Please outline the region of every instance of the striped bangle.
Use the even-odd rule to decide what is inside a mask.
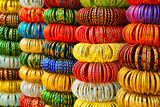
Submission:
[[[19,70],[9,69],[0,69],[0,80],[19,80],[20,79],[19,74]]]

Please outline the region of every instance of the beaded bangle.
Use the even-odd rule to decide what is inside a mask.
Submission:
[[[93,25],[91,26],[96,25],[94,26],[100,25],[98,26],[107,25],[118,25],[127,24],[128,22],[126,16],[125,17],[126,10],[124,9],[109,7],[97,7],[93,8],[83,8],[78,11],[77,16],[76,18],[79,24],[84,25]]]
[[[122,35],[123,27],[117,26],[81,26],[77,28],[76,31],[76,38],[79,42],[88,43],[108,43],[119,42],[123,41]]]
[[[66,25],[58,24],[50,24],[46,27],[45,28],[43,32],[43,34],[46,40],[47,39],[49,41],[55,41],[70,42],[78,42],[76,39],[75,34],[76,36],[75,32],[77,28],[77,26]]]
[[[160,0],[125,0],[131,5],[144,4],[156,4],[160,5]]]
[[[5,69],[0,69],[0,80],[19,80],[20,79],[18,74],[19,72],[19,70]]]
[[[27,23],[23,22],[19,25],[18,30],[19,34],[23,37],[25,38],[38,39],[44,39],[43,32],[44,28],[48,25],[45,23]]]
[[[20,47],[22,51],[29,53],[42,53],[42,46],[44,42],[45,44],[45,40],[43,39],[29,39],[23,38],[20,42]]]
[[[75,103],[76,98],[72,93],[62,92],[51,91],[44,89],[46,90],[43,90],[41,94],[41,98],[44,103],[48,105],[51,105],[55,107],[55,106],[64,107],[73,107],[74,101]]]
[[[46,58],[42,61],[41,65],[42,69],[47,72],[50,73],[58,73],[69,74],[73,74],[72,69],[74,65],[77,61],[76,60],[72,60],[60,59],[54,59]]]
[[[116,99],[116,93],[121,87],[117,81],[116,82],[106,83],[99,83],[101,84],[97,83],[98,84],[92,83],[88,83],[82,82],[78,80],[75,80],[72,86],[72,91],[75,96],[82,100],[96,102],[104,102],[114,100]]]
[[[82,62],[112,62],[118,60],[118,52],[120,49],[125,43],[117,43],[101,44],[90,44],[84,43],[80,43],[76,45],[75,46],[73,49],[73,54],[76,59]]]
[[[79,99],[78,98],[75,102],[74,107],[99,107],[97,106],[102,107],[119,107],[117,103],[115,102],[117,101],[103,102],[90,102]]]
[[[41,54],[31,53],[22,52],[20,56],[21,64],[27,66],[31,68],[36,68],[37,69],[41,68],[41,63],[43,60],[44,58],[45,60],[45,56]]]
[[[117,76],[119,69],[120,71],[121,66],[118,62],[102,63],[89,63],[83,62],[77,61],[79,62],[76,62],[73,68],[73,72],[74,76],[76,76],[77,79],[81,81],[83,81],[87,83],[101,83],[112,82],[117,80]],[[96,68],[97,70],[95,73]]]
[[[45,105],[42,101],[41,98],[37,97],[39,98],[29,97],[23,94],[20,98],[19,100],[21,100],[19,102],[21,107],[45,107]]]
[[[0,81],[0,92],[9,93],[16,93],[21,92],[20,89],[21,80],[16,80],[12,81]]]
[[[27,96],[32,97],[40,97],[41,93],[45,88],[44,87],[41,83],[31,83],[24,81],[22,81],[21,85],[20,89],[21,87],[21,92]]]
[[[9,106],[13,107],[17,107],[21,105],[19,105],[19,100],[21,96],[21,93],[0,93],[0,106],[7,107],[11,107]]]
[[[40,83],[41,82],[41,78],[44,72],[42,69],[33,69],[26,66],[22,66],[19,71],[19,77],[24,80],[28,82],[36,83]]]
[[[43,0],[19,0],[20,4],[24,7],[29,8],[41,8],[46,7],[44,4]]]
[[[19,69],[21,66],[19,57],[13,56],[6,56],[0,55],[0,68],[9,69]]]
[[[78,23],[76,19],[77,11],[78,10],[73,10],[66,8],[51,8],[47,9],[44,13],[44,19],[46,23],[51,24],[56,24],[54,23],[60,24],[64,24],[77,25]]]
[[[43,74],[41,81],[42,79],[42,83],[46,89],[47,88],[49,90],[54,91],[67,92],[71,92],[71,88],[72,84],[76,78],[74,75],[70,74],[66,75],[64,74],[50,73],[44,72],[44,76]]]
[[[72,56],[72,51],[74,47],[74,44],[69,43],[65,42],[45,42],[42,46],[42,53],[47,57],[52,58],[67,59],[74,59],[73,54]]]
[[[159,98],[160,100],[160,96],[149,95],[143,94],[138,94],[133,92],[129,92],[125,90],[123,88],[121,89],[117,92],[116,98],[117,102],[120,107],[134,107],[132,106],[138,107],[142,106],[147,107],[145,106],[153,107],[151,106],[158,107],[160,105]]]

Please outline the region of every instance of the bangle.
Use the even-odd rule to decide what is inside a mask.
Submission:
[[[155,4],[160,5],[160,1],[158,0],[133,0],[135,1],[131,0],[125,0],[131,5],[144,4]]]
[[[125,45],[125,43],[117,43],[101,44],[92,44],[82,43],[78,43],[78,45],[77,43],[73,49],[73,54],[76,59],[82,62],[112,62],[118,60],[118,52],[123,45]]]
[[[37,83],[41,83],[41,78],[44,72],[42,69],[36,69],[30,68],[26,66],[22,66],[19,71],[19,77],[23,80],[28,81],[26,82]]]
[[[20,78],[18,74],[19,72],[19,70],[9,69],[0,69],[0,80],[19,80]]]
[[[97,106],[102,107],[118,107],[118,103],[117,105],[116,101],[104,102],[90,102],[79,99],[78,98],[75,102],[74,107],[97,107],[95,106],[99,107]]]
[[[41,68],[41,63],[43,60],[44,58],[45,60],[45,56],[41,54],[31,53],[22,52],[20,56],[21,64],[29,67],[32,68],[38,69]]]
[[[40,97],[41,93],[45,88],[44,87],[41,83],[31,83],[24,81],[22,81],[21,85],[20,89],[21,88],[22,95],[23,94],[27,95],[25,96],[34,97]]]
[[[54,106],[46,105],[44,106],[47,107],[52,107]]]
[[[44,4],[43,0],[19,0],[20,4],[24,7],[29,8],[41,8],[46,7]]]
[[[16,93],[21,92],[20,89],[21,80],[16,80],[12,81],[0,81],[0,92],[9,93]]]
[[[11,106],[14,107],[12,106],[16,107],[21,106],[19,104],[19,100],[22,94],[20,93],[0,93],[0,106],[9,107],[7,106]],[[6,104],[6,102],[7,102],[7,103]]]
[[[20,42],[20,47],[22,51],[29,53],[42,53],[42,46],[44,42],[45,44],[45,40],[43,39],[29,39],[23,38]]]
[[[49,73],[56,73],[69,74],[73,74],[72,69],[74,65],[77,61],[76,60],[72,60],[60,59],[54,59],[46,58],[41,62],[41,66],[43,70]]]
[[[20,98],[19,101],[21,107],[28,107],[26,106],[33,107],[45,107],[45,105],[42,101],[41,98],[37,97],[37,98],[27,96],[23,94]]]
[[[41,94],[41,98],[44,103],[48,105],[51,105],[55,107],[56,106],[65,107],[63,106],[68,107],[72,107],[73,106],[76,99],[76,97],[71,93],[65,92],[51,91],[44,89],[46,90],[43,90]]]
[[[120,107],[129,107],[127,106],[131,107],[133,104],[135,107],[142,106],[150,106],[154,105],[156,107],[160,106],[159,105],[159,100],[160,96],[156,96],[152,95],[148,94],[150,95],[142,94],[140,94],[132,92],[129,92],[122,88],[117,92],[116,98],[117,102]]]

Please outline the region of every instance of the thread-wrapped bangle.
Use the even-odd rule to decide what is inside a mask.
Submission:
[[[49,90],[54,91],[67,92],[71,92],[71,87],[74,81],[75,79],[76,81],[76,77],[74,75],[70,74],[66,75],[64,74],[50,73],[44,72],[44,75],[43,75],[41,80],[43,85],[45,85],[43,86]]]
[[[159,69],[160,69],[159,65],[160,63],[160,52],[159,48],[155,47],[151,46],[153,47],[138,45],[124,45],[120,50],[118,56],[119,60],[122,65],[124,65],[129,68],[138,69],[144,71],[144,70],[149,71],[155,71]]]
[[[0,68],[9,69],[19,69],[21,67],[20,58],[15,56],[10,56],[0,55]]]
[[[22,8],[19,12],[19,16],[22,21],[27,22],[40,23],[44,23],[43,17],[44,11],[47,9],[41,8]]]
[[[131,5],[144,4],[156,4],[160,5],[160,0],[125,0]]]
[[[72,51],[74,47],[74,44],[65,42],[45,42],[42,46],[42,53],[47,57],[52,58],[67,59],[74,59],[73,54],[72,56]]]
[[[74,93],[62,92],[55,91],[51,91],[44,89],[46,90],[43,90],[41,94],[41,98],[44,103],[48,105],[51,105],[55,107],[55,106],[64,107],[64,106],[67,107],[73,107],[74,103],[76,99],[76,97],[72,94]]]
[[[21,96],[21,93],[0,93],[0,106],[7,107],[19,107],[20,105],[19,104],[19,100]]]
[[[31,83],[24,81],[22,81],[21,85],[20,89],[21,88],[22,95],[23,94],[27,95],[25,96],[34,97],[40,97],[41,93],[45,88],[44,87],[41,83]]]
[[[143,94],[139,94],[134,92],[130,92],[122,88],[123,89],[120,89],[117,93],[116,98],[117,102],[120,107],[130,107],[134,106],[137,107],[148,107],[146,106],[151,107],[158,107],[160,105],[159,98],[160,100],[160,96],[156,96],[152,95],[148,94],[150,95]]]
[[[19,71],[19,77],[24,80],[28,82],[39,83],[41,83],[41,78],[44,72],[42,69],[33,69],[26,66],[22,66]]]
[[[29,8],[41,8],[46,7],[44,4],[43,0],[19,0],[20,4],[24,7]]]
[[[41,68],[41,63],[43,60],[44,58],[45,60],[45,56],[41,54],[31,53],[22,52],[20,56],[21,64],[24,65],[25,65],[31,68],[36,68],[37,69]]]
[[[46,27],[45,28],[43,32],[43,34],[46,40],[47,39],[49,41],[55,41],[70,42],[78,42],[76,39],[75,34],[76,36],[75,30],[76,32],[77,26],[66,25],[58,24],[50,24]]]
[[[122,33],[123,29],[123,27],[119,26],[81,26],[77,28],[76,31],[76,38],[79,42],[88,43],[108,43],[119,42],[123,41]]]
[[[0,69],[0,80],[19,80],[20,78],[18,72],[19,74],[19,70],[9,69]]]
[[[119,107],[117,103],[115,102],[117,101],[103,102],[90,102],[79,99],[78,98],[75,102],[74,107],[99,107],[97,106],[102,107]]]
[[[76,60],[72,60],[60,59],[54,59],[46,58],[41,62],[41,66],[43,70],[49,73],[56,73],[69,74],[73,74],[72,69],[74,65],[77,61]]]
[[[29,39],[23,38],[20,42],[20,47],[22,51],[29,53],[42,53],[42,46],[45,41],[45,39]]]
[[[74,76],[76,76],[77,79],[81,81],[83,81],[87,83],[101,83],[112,82],[117,80],[117,76],[119,69],[120,71],[121,66],[118,62],[102,63],[91,63],[83,62],[77,61],[79,62],[76,62],[73,68],[73,72]]]
[[[79,24],[84,25],[93,25],[91,26],[96,25],[94,26],[100,25],[98,26],[107,25],[119,25],[126,24],[128,23],[127,19],[125,15],[126,11],[126,9],[115,8],[111,7],[96,7],[94,8],[83,8],[78,11],[77,16],[76,18]]]
[[[84,43],[80,43],[76,45],[75,46],[73,49],[73,54],[76,59],[82,62],[112,62],[118,60],[118,52],[120,49],[125,43],[116,43],[100,44],[92,44]]]
[[[41,98],[37,97],[38,98],[30,97],[29,97],[23,94],[20,98],[19,101],[21,107],[45,107],[45,104],[42,102]]]
[[[54,23],[60,24],[64,24],[77,25],[78,23],[76,19],[77,11],[78,10],[72,10],[68,8],[51,8],[47,9],[44,13],[44,19],[46,23],[51,24],[56,24]]]
[[[19,25],[18,30],[19,34],[23,37],[25,38],[38,39],[44,39],[43,32],[44,28],[48,25],[45,23],[29,23],[23,22]]]

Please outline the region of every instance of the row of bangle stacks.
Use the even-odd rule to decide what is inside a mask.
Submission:
[[[21,21],[18,16],[19,9],[21,8],[18,0],[1,0],[0,3],[0,13],[1,11],[0,18],[0,106],[6,107],[10,106],[14,107],[18,107],[19,105],[19,101],[21,94],[20,86],[21,82],[21,81],[18,74],[19,73],[19,69],[21,65],[19,56],[21,53],[21,51],[19,45],[19,41],[20,41],[22,37],[18,34],[18,26]],[[10,4],[11,5],[6,5],[6,4]]]

